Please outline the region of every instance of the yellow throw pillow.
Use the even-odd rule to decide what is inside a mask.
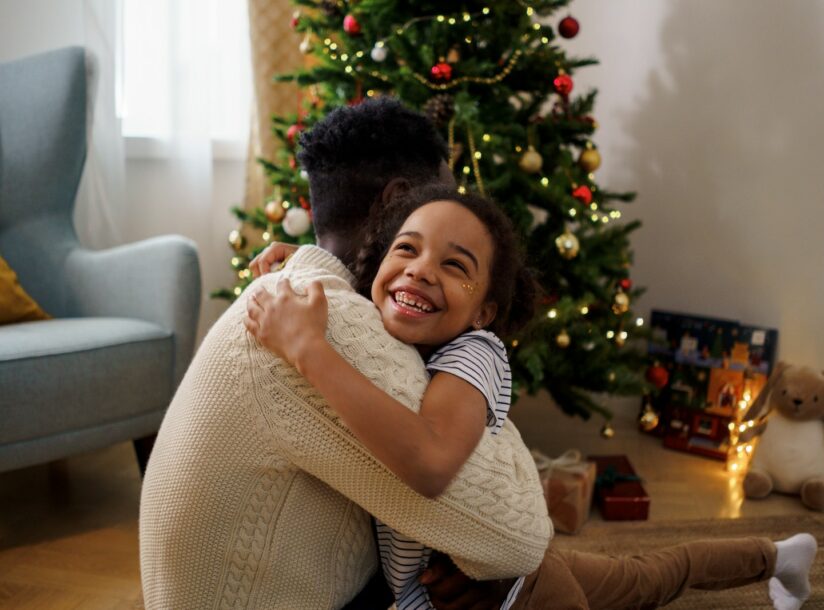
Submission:
[[[51,317],[41,309],[37,303],[28,295],[19,283],[16,274],[2,257],[0,257],[0,324],[50,319]]]

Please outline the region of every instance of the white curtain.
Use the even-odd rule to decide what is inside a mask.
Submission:
[[[79,188],[75,209],[75,224],[81,243],[93,249],[104,248],[122,243],[125,203],[125,169],[124,146],[117,109],[117,63],[120,57],[119,46],[120,0],[82,0],[82,31],[80,44],[86,46],[90,96],[87,142],[87,160]]]
[[[245,2],[220,0],[123,0],[123,130],[127,147],[127,201],[125,238],[130,241],[164,233],[178,233],[195,240],[199,250],[204,295],[201,319],[201,335],[225,307],[225,302],[208,299],[208,292],[233,284],[227,235],[238,223],[230,214],[230,206],[242,203],[245,154],[249,128],[251,85],[248,15]]]

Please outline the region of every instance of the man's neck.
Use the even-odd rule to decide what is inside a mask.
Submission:
[[[345,237],[333,234],[326,234],[321,237],[319,236],[316,244],[321,248],[334,255],[344,263],[349,268],[354,261],[356,251],[353,236]]]

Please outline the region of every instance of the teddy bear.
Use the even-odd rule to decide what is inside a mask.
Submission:
[[[813,510],[824,511],[824,371],[818,371],[808,367],[788,365],[780,362],[776,366],[765,387],[745,414],[744,419],[758,422],[749,435],[761,434],[743,484],[745,495],[749,498],[764,498],[773,491],[800,495],[803,504]]]

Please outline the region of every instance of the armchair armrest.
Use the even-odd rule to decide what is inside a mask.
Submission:
[[[174,367],[174,383],[176,388],[188,365],[193,351],[201,298],[200,268],[195,243],[181,236],[169,235],[149,239],[105,250],[94,251],[81,248],[74,249],[67,258],[65,272],[66,283],[71,293],[73,315],[135,318],[153,322],[173,333],[175,354]]]

